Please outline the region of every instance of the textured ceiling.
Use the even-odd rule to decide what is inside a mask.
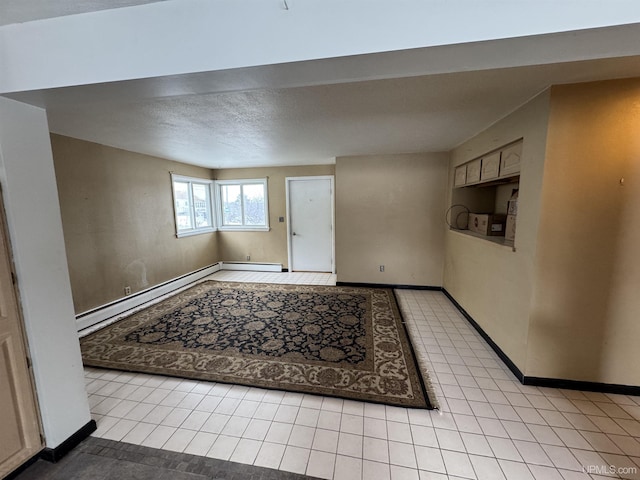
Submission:
[[[7,96],[46,108],[51,132],[140,153],[213,168],[317,164],[334,162],[336,156],[402,153],[449,150],[505,116],[553,84],[640,76],[640,56],[569,62],[556,59],[588,58],[592,50],[604,56],[612,55],[611,44],[571,32],[565,36],[552,35],[427,49],[426,55],[411,50],[230,70],[14,93]],[[0,0],[0,25],[11,23],[155,2],[147,0]],[[629,44],[617,42],[622,51],[629,51]],[[531,66],[538,59],[544,64]]]
[[[182,96],[134,102],[69,103],[47,108],[51,132],[124,149],[214,168],[332,163],[336,156],[449,150],[508,114],[552,84],[566,83],[640,75],[640,59],[635,56],[613,59],[380,80],[280,89],[267,89]]]

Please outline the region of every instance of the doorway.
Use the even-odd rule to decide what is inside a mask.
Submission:
[[[288,254],[289,270],[294,271],[325,272],[335,273],[334,247],[334,176],[310,176],[308,177],[286,177],[286,185]]]
[[[35,398],[35,394],[27,359],[27,352],[17,294],[14,286],[8,233],[4,219],[4,207],[0,198],[0,386],[0,427],[0,479],[26,462],[43,448],[40,432],[39,416]]]

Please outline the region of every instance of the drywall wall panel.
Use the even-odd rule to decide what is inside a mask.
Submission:
[[[77,314],[123,297],[125,285],[131,287],[132,294],[219,261],[215,232],[176,239],[171,180],[170,173],[210,179],[212,175],[211,170],[135,153],[58,135],[52,135],[51,139],[74,303]]]
[[[54,449],[90,421],[89,407],[85,387],[83,367],[77,335],[58,198],[46,114],[44,110],[0,97],[0,178],[17,279],[21,305],[32,363],[46,446]]]
[[[336,267],[338,281],[347,282],[414,285],[425,286],[441,286],[444,256],[444,221],[448,155],[444,153],[425,153],[372,156],[340,157],[336,159]],[[384,272],[380,271],[380,265],[384,265]]]
[[[540,196],[544,166],[549,105],[549,92],[544,92],[525,105],[452,151],[449,172],[449,205],[452,201],[453,173],[456,166],[523,137],[523,162],[520,180],[519,203],[515,251],[509,247],[496,245],[487,241],[452,231],[446,232],[446,254],[444,278],[444,286],[448,291],[523,372],[526,365],[526,350],[530,307],[534,278],[534,266],[540,206]],[[464,196],[458,196],[456,202],[464,201]]]
[[[538,245],[538,256],[535,271],[535,291],[533,296],[527,365],[528,375],[640,386],[640,349],[636,346],[640,333],[640,246],[640,79],[621,80],[552,87],[551,106]]]

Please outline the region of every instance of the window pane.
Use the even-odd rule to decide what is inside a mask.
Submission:
[[[203,228],[212,226],[209,195],[209,189],[207,185],[194,183],[192,185],[194,216],[195,218],[196,228]]]
[[[185,182],[181,182],[175,181],[174,184],[175,208],[176,212],[177,229],[180,230],[189,229],[193,228],[191,217],[190,208],[189,184]]]
[[[264,185],[260,184],[247,184],[243,186],[244,212],[244,224],[248,226],[257,226],[266,224],[265,217],[265,208]]]
[[[223,218],[222,221],[223,225],[242,225],[241,189],[240,185],[221,185],[221,192],[222,214]]]

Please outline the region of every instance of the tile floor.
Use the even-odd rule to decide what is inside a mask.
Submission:
[[[640,397],[522,386],[441,292],[398,289],[398,298],[423,369],[429,370],[441,410],[414,410],[317,396],[98,369],[85,369],[91,411],[99,426],[94,436],[130,443],[288,471],[326,479],[371,480],[513,479],[517,480],[640,479]],[[328,284],[335,283],[335,276],[326,274],[266,273],[222,271],[211,277],[222,280]]]
[[[176,452],[109,440],[104,438],[88,437],[59,461],[53,464],[40,458],[16,476],[7,477],[13,480],[214,480],[306,480],[308,476],[285,471]]]

